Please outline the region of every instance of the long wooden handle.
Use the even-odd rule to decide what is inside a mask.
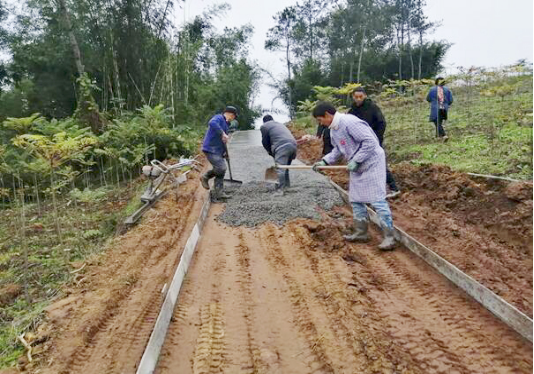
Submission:
[[[277,163],[276,168],[282,169],[295,170],[306,170],[311,169],[314,167],[311,165],[278,165]],[[334,166],[318,166],[317,169],[322,170],[347,170],[347,166],[345,165],[336,165]]]

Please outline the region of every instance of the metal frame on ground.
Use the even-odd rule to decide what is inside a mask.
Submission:
[[[177,268],[170,286],[167,291],[165,299],[163,303],[149,340],[142,357],[136,372],[138,374],[150,374],[155,371],[160,353],[162,347],[168,330],[182,284],[188,269],[202,231],[202,229],[206,220],[211,203],[209,195],[207,196],[203,205],[200,216],[191,233],[186,243]]]
[[[410,250],[478,302],[484,307],[525,338],[533,342],[533,321],[526,315],[450,263],[406,233],[401,229],[395,226],[395,237]],[[138,374],[151,374],[155,371],[176,304],[182,284],[188,269],[199,239],[211,205],[209,196],[207,196],[203,205],[200,216],[191,233],[186,243],[178,265],[169,288],[150,337],[136,372]],[[330,183],[340,194],[348,204],[348,193],[329,178]],[[368,208],[372,222],[379,226],[379,218],[372,209]]]
[[[396,239],[406,246],[409,250],[421,258],[432,267],[454,284],[465,292],[510,327],[532,343],[533,339],[533,320],[487,288],[449,262],[444,259],[409,235],[401,229],[395,226],[396,232]],[[341,187],[331,180],[329,181],[340,193],[344,200],[348,203],[348,193]],[[372,221],[378,226],[380,225],[378,216],[372,209],[368,208],[369,214]]]

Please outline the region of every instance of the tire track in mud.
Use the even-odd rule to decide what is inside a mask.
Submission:
[[[425,280],[422,272],[409,270],[410,267],[418,267],[419,259],[411,258],[399,251],[392,256],[384,256],[387,265],[392,272],[404,280],[403,284],[407,285],[420,294],[428,303],[428,309],[437,315],[448,326],[450,332],[457,331],[452,337],[445,336],[441,339],[429,330],[425,330],[426,334],[439,347],[455,345],[458,353],[450,352],[451,347],[448,354],[454,353],[451,358],[455,358],[459,361],[459,355],[466,357],[472,357],[477,354],[484,361],[491,360],[491,367],[484,367],[485,372],[502,373],[508,371],[525,370],[526,368],[522,362],[525,356],[521,357],[520,351],[525,355],[525,342],[513,331],[508,328],[482,307],[456,289],[452,287],[443,279],[436,282]],[[444,345],[445,338],[451,342]],[[474,372],[478,372],[480,368],[473,368]],[[446,300],[442,297],[438,295],[447,295]],[[497,341],[498,348],[494,346]],[[532,369],[532,361],[529,368]]]
[[[199,337],[198,337],[193,358],[193,374],[202,374],[219,373],[223,363],[224,351],[224,343],[223,338],[225,334],[224,329],[224,325],[221,307],[218,303],[209,303],[201,308],[200,313],[200,318]]]
[[[144,256],[140,259],[147,264],[147,269],[160,269],[158,274],[148,273],[141,266],[136,276],[140,285],[145,289],[138,293],[134,290],[127,295],[130,306],[125,308],[113,318],[109,322],[105,329],[101,329],[102,334],[109,333],[110,338],[106,337],[93,348],[94,352],[88,359],[89,367],[95,367],[91,362],[100,359],[106,360],[107,367],[105,372],[110,374],[133,369],[140,358],[158,315],[160,306],[164,296],[161,292],[161,288],[180,256],[182,248],[178,248],[178,252],[172,250],[186,229],[186,223],[192,211],[194,204],[194,192],[183,196],[185,203],[181,206],[179,218],[172,227],[160,227],[156,225],[151,225],[147,227],[153,230],[153,237],[143,243],[149,248],[148,259]],[[84,365],[79,368],[86,372],[94,369],[87,369]],[[147,296],[146,288],[152,289]],[[151,221],[155,221],[160,218],[156,216]],[[98,368],[97,372],[104,372],[102,369]],[[163,264],[164,271],[159,265]],[[125,324],[123,321],[129,321],[134,320]]]
[[[124,288],[118,290],[108,297],[103,299],[104,310],[96,318],[89,321],[89,325],[79,332],[83,342],[81,346],[71,347],[72,353],[68,355],[60,365],[58,372],[63,373],[81,372],[90,360],[92,356],[96,351],[96,348],[99,342],[100,335],[108,331],[114,320],[118,314],[121,304],[127,299],[135,285],[139,276],[139,271],[128,275],[128,282],[136,280]],[[135,267],[140,267],[143,261],[142,256],[138,256]]]
[[[369,252],[367,247],[359,245],[351,245],[352,250],[364,259],[367,271],[353,273],[355,283],[367,285],[366,295],[375,307],[381,322],[393,337],[418,363],[427,372],[445,373],[516,372],[529,372],[528,368],[532,369],[532,362],[529,356],[526,342],[503,325],[481,307],[465,297],[461,292],[435,274],[428,272],[416,257],[408,255],[401,250],[391,253],[377,253],[375,249]],[[382,284],[381,290],[376,288],[376,283],[365,279],[369,272],[377,274]],[[393,288],[388,285],[394,284]]]
[[[389,334],[369,324],[369,317],[377,314],[374,306],[354,289],[348,287],[351,275],[346,265],[339,257],[325,254],[319,251],[312,250],[313,244],[307,230],[301,224],[293,223],[288,226],[292,236],[293,245],[300,250],[296,251],[294,256],[299,258],[301,262],[307,262],[317,281],[313,287],[320,297],[318,297],[339,340],[344,342],[345,346],[350,349],[355,361],[354,371],[365,373],[402,371],[408,367],[413,371],[418,372],[418,365],[401,348],[391,341]]]
[[[254,307],[252,291],[252,277],[250,267],[250,249],[247,245],[243,230],[239,230],[238,238],[240,243],[235,247],[235,253],[239,267],[238,272],[239,282],[241,287],[242,301],[242,317],[245,321],[246,329],[248,352],[248,358],[246,363],[242,366],[244,369],[243,373],[252,374],[259,374],[268,372],[267,366],[262,360],[259,348],[257,345],[253,336],[253,329]]]
[[[223,251],[216,251],[211,255],[205,252],[199,252],[198,248],[193,257],[192,262],[199,263],[209,278],[200,280],[186,276],[178,300],[178,304],[172,318],[156,371],[157,373],[164,372],[219,373],[225,357],[225,327],[224,314],[220,302],[222,293],[221,288],[227,264]],[[218,240],[209,243],[212,248],[222,246],[222,241]],[[205,232],[210,228],[204,227]],[[203,236],[208,237],[203,232]]]
[[[166,340],[156,373],[193,373],[198,369],[207,370],[208,365],[201,366],[198,362],[210,362],[209,349],[197,346],[206,340],[199,340],[202,328],[210,319],[198,316],[206,305],[217,305],[220,310],[224,331],[221,343],[224,348],[221,354],[222,365],[214,365],[211,371],[223,373],[312,373],[304,355],[308,352],[305,339],[299,336],[299,330],[292,322],[294,316],[285,281],[278,268],[273,271],[259,249],[261,245],[256,231],[243,228],[231,228],[215,222],[214,217],[220,209],[215,206],[209,217],[198,248],[180,294],[178,306]]]
[[[410,322],[415,322],[415,328],[404,330],[397,327],[408,322],[406,313],[404,318],[382,307],[377,307],[375,311],[386,328],[392,335],[397,343],[402,346],[424,370],[432,370],[439,373],[473,373],[464,363],[461,357],[451,350],[444,344],[433,338],[425,324],[416,322],[422,322],[422,313],[418,312]],[[402,303],[396,296],[400,294],[411,303],[417,303],[419,307],[424,305],[426,314],[430,306],[431,312],[438,312],[435,321],[442,317],[435,307],[436,299],[429,300],[429,294],[419,292],[419,287],[413,289],[412,285],[405,285],[406,281],[397,272],[381,267],[381,263],[377,265],[371,255],[363,255],[371,269],[381,279],[387,278],[394,281],[396,285],[394,292],[387,293],[390,298],[394,298],[396,303]],[[382,306],[379,299],[373,297],[372,285],[368,284],[370,290],[366,294],[375,306]],[[458,332],[463,330],[459,330],[459,326],[447,323],[450,330]],[[354,275],[358,281],[365,284],[366,280]],[[430,367],[426,366],[429,361],[428,357],[432,357]],[[387,288],[382,288],[381,293],[387,292]],[[365,251],[371,248],[361,248]]]
[[[149,337],[146,332],[150,333],[157,318],[159,313],[159,308],[154,307],[161,305],[164,296],[158,286],[155,286],[150,297],[139,313],[138,316],[127,329],[119,330],[114,333],[114,341],[123,341],[124,345],[120,346],[120,350],[126,352],[127,358],[121,362],[111,360],[108,367],[104,373],[109,374],[120,372],[125,369],[124,363],[130,363],[131,369],[131,363],[139,360],[138,352],[143,352]],[[107,354],[111,358],[118,354],[119,348],[115,348],[111,345]],[[118,366],[123,366],[120,370]]]
[[[167,277],[168,271],[158,275],[156,279],[151,279],[147,286],[152,288],[149,297],[144,297],[141,303],[134,303],[139,308],[129,308],[127,315],[138,315],[133,322],[125,326],[121,325],[119,329],[114,330],[113,335],[113,341],[121,342],[124,344],[108,344],[108,351],[107,356],[112,358],[118,356],[122,353],[123,356],[120,362],[111,360],[106,371],[107,374],[122,372],[132,367],[131,363],[139,361],[139,356],[143,351],[159,313],[160,308],[165,296],[161,291],[161,284],[164,284]],[[181,213],[175,226],[176,230],[168,228],[156,239],[165,238],[163,244],[159,239],[157,250],[150,253],[148,268],[155,267],[165,260],[170,264],[174,264],[169,268],[174,270],[176,260],[180,257],[171,251],[173,247],[182,237],[187,226],[186,222],[191,214],[194,204],[194,193],[191,193],[183,198],[188,203],[181,207]]]
[[[260,239],[263,248],[267,253],[266,257],[269,261],[274,269],[281,269],[283,273],[283,277],[289,287],[290,297],[294,312],[294,320],[307,342],[307,347],[302,351],[308,353],[305,357],[309,366],[313,373],[336,373],[336,365],[343,361],[341,357],[332,352],[327,352],[326,345],[336,346],[332,331],[325,331],[322,335],[318,330],[324,327],[317,324],[314,319],[310,311],[309,300],[304,296],[302,286],[295,277],[291,276],[295,269],[290,264],[288,259],[283,254],[282,247],[277,238],[278,234],[272,225],[266,225],[265,232],[261,232]]]

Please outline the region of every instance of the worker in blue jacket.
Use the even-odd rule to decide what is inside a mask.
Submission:
[[[443,123],[447,120],[449,107],[453,102],[453,98],[451,90],[445,86],[445,81],[442,77],[438,77],[435,81],[435,86],[432,87],[428,93],[426,100],[430,103],[430,112],[429,121],[434,123],[436,128],[436,136],[440,138],[444,141],[448,141],[448,138],[443,127]]]
[[[206,189],[210,190],[209,180],[215,177],[214,185],[214,189],[212,193],[212,197],[214,201],[226,200],[229,196],[223,193],[224,178],[226,171],[226,164],[225,160],[227,149],[226,144],[229,138],[228,134],[229,130],[228,123],[237,118],[238,112],[236,108],[232,106],[227,106],[222,114],[218,114],[212,117],[208,124],[208,129],[205,135],[202,146],[202,150],[213,168],[202,175],[201,180],[202,186]]]

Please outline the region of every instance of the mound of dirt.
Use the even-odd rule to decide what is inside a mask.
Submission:
[[[427,165],[415,166],[408,163],[390,165],[402,195],[390,201],[395,224],[469,275],[524,312],[532,316],[533,261],[532,256],[533,217],[532,182],[512,182],[473,177],[442,165]],[[299,145],[298,155],[303,162],[312,163],[320,157],[322,148],[309,142]],[[343,188],[348,189],[348,174],[344,172],[326,172],[328,176]],[[313,227],[309,234],[321,236],[323,231],[336,238],[341,232]],[[324,243],[320,250],[327,253],[336,253],[335,239]],[[353,260],[353,253],[338,251],[347,262]]]
[[[320,160],[322,157],[323,142],[319,139],[313,139],[298,145],[297,158],[306,164],[310,164]],[[290,126],[289,128],[293,135],[297,140],[303,136],[308,134],[304,130],[295,128]]]
[[[415,201],[429,205],[436,210],[451,211],[466,223],[478,225],[491,230],[498,239],[512,242],[529,247],[532,247],[532,182],[519,182],[511,183],[504,181],[475,181],[467,174],[456,172],[447,166],[430,164],[418,166],[403,163],[395,166],[394,171],[395,176],[402,190],[409,195],[411,204]]]
[[[16,284],[8,284],[1,288],[0,289],[0,307],[11,304],[22,292],[22,288],[20,285]]]
[[[504,190],[504,194],[508,199],[519,202],[525,201],[532,200],[533,190],[532,183],[519,182],[513,182],[508,185]]]

